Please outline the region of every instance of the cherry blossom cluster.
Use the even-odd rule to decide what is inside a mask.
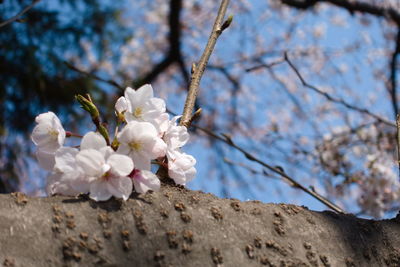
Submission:
[[[154,163],[168,168],[168,174],[177,184],[184,185],[195,177],[196,173],[194,157],[185,153],[180,149],[187,143],[189,136],[186,127],[176,124],[180,117],[176,116],[171,119],[166,111],[166,105],[163,99],[154,97],[152,85],[144,85],[138,89],[126,88],[124,95],[117,100],[115,107],[118,123],[114,140],[110,145],[105,135],[91,130],[83,136],[79,147],[72,147],[64,146],[66,137],[71,137],[71,133],[65,131],[58,117],[52,112],[43,113],[36,117],[36,125],[32,133],[32,140],[37,147],[36,155],[40,166],[50,172],[47,183],[47,191],[49,195],[59,194],[72,196],[82,193],[89,193],[91,198],[97,201],[107,200],[113,196],[127,200],[134,189],[137,193],[143,193],[149,190],[158,191],[160,187],[160,180],[151,170],[151,164]],[[122,125],[121,130],[117,128]]]
[[[359,184],[361,193],[358,199],[358,204],[366,214],[370,215],[376,218],[383,217],[384,213],[392,208],[394,203],[397,204],[400,198],[400,183],[398,179],[398,175],[396,171],[393,167],[393,162],[389,156],[383,153],[367,154],[367,164],[370,171],[369,176],[359,180],[358,183]]]
[[[340,127],[333,129],[334,134],[324,135],[324,141],[318,148],[321,164],[330,175],[340,176],[344,176],[345,180],[337,184],[331,189],[331,193],[335,196],[344,198],[350,196],[356,200],[363,214],[379,218],[383,216],[385,212],[392,210],[397,204],[400,199],[400,183],[398,177],[398,169],[394,155],[396,155],[396,143],[395,132],[392,127],[382,124],[372,124],[361,127],[355,130],[347,127]],[[356,131],[357,135],[349,135],[351,131]],[[354,164],[354,162],[363,162],[363,164]],[[355,188],[348,185],[357,185]],[[345,151],[344,147],[348,147]]]

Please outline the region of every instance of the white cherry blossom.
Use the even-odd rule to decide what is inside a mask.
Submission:
[[[173,151],[168,151],[167,157],[168,159],[168,173],[169,177],[173,179],[177,185],[178,184],[184,185],[188,182],[195,178],[197,172],[194,166],[197,163],[194,157],[188,154],[182,152],[178,150]]]
[[[154,125],[158,132],[158,136],[161,137],[163,137],[168,128],[170,123],[169,118],[169,114],[167,113],[162,113],[161,115],[152,121],[150,122]]]
[[[116,102],[115,106],[115,110],[120,113],[123,113],[128,110],[128,103],[125,97],[121,96]]]
[[[37,116],[35,120],[37,124],[33,130],[31,137],[35,145],[37,145],[39,150],[50,153],[55,151],[64,144],[65,139],[66,135],[65,131],[58,117],[52,112],[46,112],[48,113],[43,113]]]
[[[398,202],[400,195],[400,186],[396,176],[395,179],[391,179],[391,177],[373,177],[368,179],[361,181],[360,184],[360,189],[363,191],[358,200],[358,203],[365,213],[374,217],[379,218],[383,216],[385,211],[391,208],[391,203]]]
[[[104,147],[103,149],[97,150],[89,148],[81,151],[77,154],[76,159],[78,166],[82,169],[83,173],[90,185],[89,184],[90,197],[97,201],[102,201],[107,200],[112,196],[126,200],[128,199],[132,191],[132,182],[128,175],[132,172],[134,165],[132,161],[128,156],[117,154],[109,147]]]
[[[159,191],[160,187],[160,181],[157,176],[153,173],[149,171],[145,170],[141,170],[135,169],[130,176],[132,179],[134,186],[136,192],[140,193],[144,193],[150,190],[155,191]]]
[[[118,135],[118,139],[120,143],[119,147],[117,152],[121,154],[127,155],[133,159],[136,168],[142,170],[150,170],[151,164],[151,160],[165,155],[167,146],[161,138],[159,138],[158,133],[156,129],[151,123],[145,122],[140,122],[132,121],[126,125]]]
[[[177,120],[182,116],[174,116],[169,123],[168,128],[165,133],[162,139],[166,142],[168,151],[173,151],[185,145],[189,139],[189,135],[185,126],[181,126],[177,125]]]
[[[153,123],[160,115],[166,112],[166,106],[164,100],[153,96],[153,89],[150,84],[146,84],[136,90],[129,87],[125,89],[125,99],[127,102],[128,107],[127,111],[125,115],[127,122],[134,121],[144,121]]]
[[[144,193],[150,190],[157,192],[160,188],[160,181],[156,175],[150,171],[152,160],[167,156],[170,177],[178,184],[184,184],[194,178],[196,171],[194,167],[196,160],[188,154],[181,152],[180,148],[186,144],[189,138],[186,127],[177,125],[178,115],[170,120],[163,100],[153,96],[153,88],[149,85],[144,85],[136,91],[130,88],[126,89],[125,96],[118,99],[115,105],[117,113],[124,113],[127,123],[116,136],[118,141],[118,148],[115,152],[100,133],[91,131],[84,135],[78,148],[63,146],[65,141],[66,133],[56,115],[51,112],[40,114],[36,119],[37,125],[34,129],[32,135],[33,142],[38,146],[37,157],[40,165],[49,172],[47,184],[47,191],[50,196],[56,194],[73,196],[82,193],[90,193],[90,197],[97,201],[105,201],[113,196],[127,201],[134,187],[136,192]]]
[[[64,143],[66,135],[65,131],[58,117],[52,112],[46,112],[48,113],[43,113],[37,116],[35,120],[37,124],[33,130],[31,138],[34,143],[38,148],[36,155],[39,165],[44,169],[50,171],[53,169],[55,162],[55,153],[57,149],[61,147]]]
[[[76,195],[80,193],[84,193],[88,192],[88,181],[83,179],[82,171],[77,164],[75,158],[79,151],[78,149],[69,147],[62,147],[56,151],[55,156],[55,164],[54,168],[52,172],[48,177],[47,184],[47,193],[50,195],[58,194],[65,195]]]

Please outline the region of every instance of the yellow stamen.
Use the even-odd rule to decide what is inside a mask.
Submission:
[[[136,108],[135,109],[133,114],[136,118],[140,118],[143,114],[142,113],[142,108],[138,107]]]
[[[108,180],[110,178],[110,174],[111,173],[107,172],[103,174],[101,178],[104,180]]]
[[[55,130],[51,128],[48,129],[48,133],[53,139],[57,139],[59,134],[59,131]]]
[[[130,144],[129,142],[129,147],[134,150],[138,151],[141,150],[142,145],[140,143],[132,142]]]

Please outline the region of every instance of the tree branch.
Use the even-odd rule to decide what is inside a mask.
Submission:
[[[341,7],[347,10],[352,14],[358,12],[373,15],[378,17],[382,17],[394,21],[398,25],[400,25],[400,12],[394,8],[381,6],[366,2],[354,0],[281,0],[282,3],[299,9],[307,9],[312,7],[319,3],[328,3],[336,6]]]
[[[287,53],[285,51],[284,57],[285,55],[285,59],[288,64],[292,69],[300,80],[303,86],[306,87],[323,96],[328,100],[346,107],[347,108],[367,115],[374,118],[378,121],[390,126],[395,127],[396,127],[396,124],[390,121],[375,114],[364,108],[360,108],[349,103],[342,99],[336,98],[327,93],[312,85],[308,84],[302,76],[299,71],[290,60]]]
[[[4,21],[0,23],[0,28],[5,26],[17,20],[23,15],[31,9],[41,0],[33,0],[31,4],[26,7],[21,11],[13,17]]]
[[[132,86],[134,88],[138,88],[143,85],[151,82],[156,79],[158,75],[162,73],[164,71],[175,62],[175,59],[168,54],[165,58],[153,67],[150,72],[143,76],[133,81]]]
[[[102,82],[107,83],[113,86],[122,91],[125,89],[124,87],[120,85],[115,81],[111,79],[105,79],[100,77],[93,73],[88,72],[80,69],[70,63],[66,61],[64,61],[64,64],[69,68],[74,71],[90,77],[94,79]]]
[[[180,62],[184,60],[182,60],[180,40],[181,38],[181,29],[180,16],[182,8],[182,0],[170,0],[170,9],[168,19],[169,29],[170,29],[168,37],[169,47],[168,53],[166,55],[162,60],[151,69],[152,70],[143,76],[137,79],[132,83],[133,88],[138,88],[144,84],[149,83],[156,79],[159,75],[169,67],[175,63],[181,65]],[[184,79],[187,78],[183,75]]]
[[[270,63],[266,63],[262,62],[259,64],[248,68],[244,70],[247,72],[252,72],[260,69],[261,68],[266,68],[268,69],[274,66],[285,62],[284,58],[281,58],[277,60]],[[257,60],[260,61],[262,60]]]
[[[389,92],[394,113],[395,118],[397,118],[397,115],[399,111],[398,105],[397,94],[397,59],[400,52],[400,29],[399,27],[396,40],[395,49],[392,55],[392,57],[390,63],[390,81]]]
[[[222,0],[213,28],[204,51],[200,59],[199,63],[194,65],[193,73],[191,79],[189,90],[186,100],[180,124],[181,125],[188,127],[191,116],[195,103],[199,88],[201,78],[204,72],[206,66],[219,36],[222,34],[223,30],[227,28],[232,21],[232,17],[228,18],[223,24],[223,21],[229,1],[230,0]]]
[[[243,202],[232,199],[220,199],[212,195],[175,186],[163,185],[158,193],[134,194],[125,202],[114,199],[102,202],[97,202],[81,197],[77,198],[56,196],[47,198],[27,197],[20,193],[9,195],[0,194],[0,222],[1,227],[0,244],[0,266],[202,266],[399,266],[399,252],[400,242],[398,237],[399,217],[380,221],[360,219],[353,216],[337,214],[328,211],[320,212],[311,211],[306,208],[288,204],[265,204],[254,201]]]
[[[186,90],[188,90],[190,85],[190,75],[183,59],[180,57],[178,61],[179,67],[183,78],[185,82],[185,86]]]

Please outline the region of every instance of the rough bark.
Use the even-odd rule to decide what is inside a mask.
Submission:
[[[19,193],[8,195],[0,195],[0,262],[5,266],[256,266],[264,265],[271,266],[400,266],[400,220],[395,218],[390,220],[377,221],[360,219],[350,215],[339,215],[332,212],[316,212],[300,206],[279,204],[264,204],[256,201],[242,202],[232,199],[220,199],[212,195],[168,185],[165,185],[160,192],[134,196],[126,202],[115,200],[97,203],[84,197],[75,198],[65,197],[31,198]]]

